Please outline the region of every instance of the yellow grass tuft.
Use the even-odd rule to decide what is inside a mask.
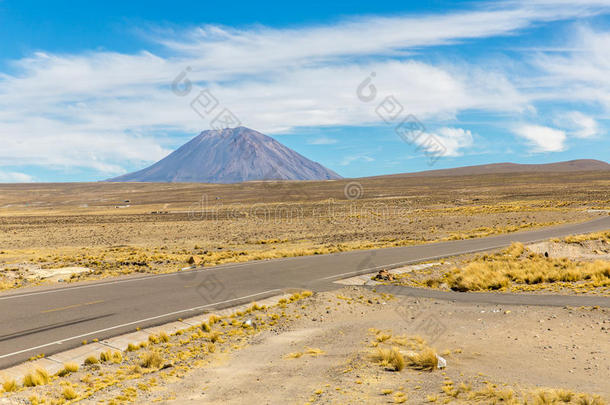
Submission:
[[[106,362],[110,361],[113,363],[120,363],[123,361],[123,357],[121,352],[117,351],[113,352],[109,350],[108,351],[102,352],[100,355],[100,361],[102,362]]]
[[[56,374],[60,377],[63,377],[70,374],[71,373],[78,371],[79,367],[77,363],[72,362],[68,362],[70,363],[65,363],[63,369],[62,369]]]
[[[387,334],[381,333],[377,335],[375,339],[376,339],[377,342],[384,342],[390,339],[392,336],[391,334]]]
[[[209,319],[208,320],[209,325],[211,326],[223,319],[222,318],[216,315],[210,315]]]
[[[402,403],[406,402],[408,398],[406,394],[402,392],[399,391],[394,394],[394,399],[393,397],[394,403]]]
[[[163,364],[164,361],[161,355],[156,351],[149,351],[140,355],[140,366],[147,368],[160,368]]]
[[[140,348],[139,344],[137,344],[129,343],[126,349],[127,352],[130,352],[139,350]]]
[[[62,391],[62,395],[64,399],[68,400],[72,400],[77,398],[78,396],[75,390],[71,387],[67,387]]]
[[[15,380],[13,379],[8,379],[3,382],[2,387],[5,393],[6,392],[12,392],[17,391],[18,387],[18,386]]]
[[[405,365],[405,358],[396,346],[391,348],[378,348],[373,352],[372,356],[372,360],[387,368],[393,371],[400,371],[404,369]]]
[[[426,348],[420,352],[409,353],[405,356],[407,364],[410,368],[421,370],[432,370],[436,368],[438,364],[438,360],[435,349],[430,348]]]
[[[316,356],[321,355],[325,353],[324,351],[318,348],[307,348],[305,353],[312,356]]]
[[[99,363],[99,359],[96,357],[92,355],[88,357],[87,357],[84,362],[85,365],[90,365]]]
[[[222,343],[222,337],[221,339],[222,333],[223,332],[216,331],[208,334],[208,340],[209,338],[210,342],[215,343],[217,342]]]
[[[31,387],[48,384],[50,380],[50,377],[48,373],[45,369],[41,368],[37,368],[24,376],[23,383],[23,387]]]

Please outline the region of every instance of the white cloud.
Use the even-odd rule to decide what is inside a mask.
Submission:
[[[565,100],[571,102],[579,101],[599,103],[606,111],[610,111],[610,54],[610,31],[595,31],[589,28],[580,26],[569,42],[569,50],[565,52],[539,53],[532,62],[544,73],[542,77],[531,78],[531,84],[539,89],[539,98],[546,99]]]
[[[530,144],[534,146],[534,152],[559,152],[565,149],[566,134],[564,131],[548,127],[535,125],[523,125],[513,130],[517,135],[527,140]]]
[[[370,157],[371,156],[363,155],[352,155],[348,156],[344,156],[339,165],[343,166],[347,166],[356,161],[368,162],[372,162],[376,160],[375,159]]]
[[[584,114],[578,111],[572,111],[562,114],[557,121],[559,125],[566,129],[570,135],[579,138],[592,138],[599,134],[600,130],[597,121],[592,117]]]
[[[451,157],[463,155],[463,150],[473,145],[473,137],[471,131],[459,128],[442,127],[434,135],[440,142],[444,148],[443,156]],[[430,151],[434,153],[435,149]]]
[[[315,145],[329,145],[338,143],[337,139],[330,138],[323,136],[321,136],[309,141],[308,140],[308,144]]]
[[[36,181],[34,177],[27,174],[18,172],[14,172],[0,171],[0,183],[27,183]]]
[[[592,15],[610,9],[610,4],[597,1],[583,1],[576,5],[563,1],[548,2],[525,1],[494,4],[484,4],[477,10],[434,15],[403,15],[391,17],[376,17],[356,18],[325,26],[304,27],[296,29],[273,29],[265,27],[245,30],[232,29],[215,26],[204,26],[188,33],[182,38],[160,40],[169,48],[184,54],[195,55],[201,63],[200,67],[218,74],[235,73],[251,73],[258,70],[268,70],[278,66],[297,66],[310,65],[325,60],[349,56],[367,55],[396,54],[411,48],[448,44],[471,39],[511,34],[537,23]]]

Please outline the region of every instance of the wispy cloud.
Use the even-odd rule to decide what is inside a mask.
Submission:
[[[363,162],[371,162],[375,161],[375,159],[369,156],[365,155],[359,155],[361,154],[357,155],[351,155],[343,157],[343,158],[339,164],[339,165],[343,166],[347,166],[354,162],[360,161]]]
[[[516,128],[514,131],[517,135],[527,140],[529,144],[533,146],[533,152],[559,152],[564,150],[565,148],[566,135],[564,131],[548,127],[535,125],[523,125]]]
[[[24,173],[3,171],[0,170],[0,183],[26,183],[35,181],[34,177]]]
[[[590,102],[599,103],[606,111],[610,111],[610,70],[610,32],[593,30],[585,26],[580,26],[571,40],[571,47],[575,49],[560,54],[543,52],[534,57],[533,62],[542,72],[542,76],[532,77],[531,81],[541,90],[538,94],[543,98],[549,98],[570,101]]]
[[[453,157],[462,155],[465,150],[473,145],[473,136],[470,130],[460,128],[442,127],[434,134],[444,147],[445,149],[442,156]]]
[[[308,141],[308,144],[315,145],[330,145],[338,143],[337,139],[330,138],[328,137],[322,136]]]
[[[579,138],[591,138],[600,134],[600,128],[598,122],[592,117],[577,111],[568,111],[560,115],[557,120],[558,125],[563,128],[572,136]]]

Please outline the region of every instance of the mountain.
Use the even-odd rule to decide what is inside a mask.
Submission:
[[[264,134],[245,127],[239,127],[220,130],[206,130],[160,161],[142,170],[107,180],[113,182],[194,182],[217,183],[234,183],[255,180],[317,180],[340,179],[338,174],[308,159]]]
[[[425,177],[448,176],[460,176],[490,174],[515,173],[531,172],[534,173],[538,172],[542,173],[561,172],[609,171],[610,171],[610,164],[603,161],[588,159],[575,160],[544,164],[528,164],[500,163],[461,167],[446,169],[441,169],[418,172],[387,175],[374,177]]]

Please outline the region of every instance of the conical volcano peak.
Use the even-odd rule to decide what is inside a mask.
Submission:
[[[145,169],[108,180],[127,182],[189,182],[232,183],[255,180],[324,180],[341,178],[341,176],[319,164],[308,159],[270,137],[252,129],[242,126],[233,128],[206,130],[160,161]]]

